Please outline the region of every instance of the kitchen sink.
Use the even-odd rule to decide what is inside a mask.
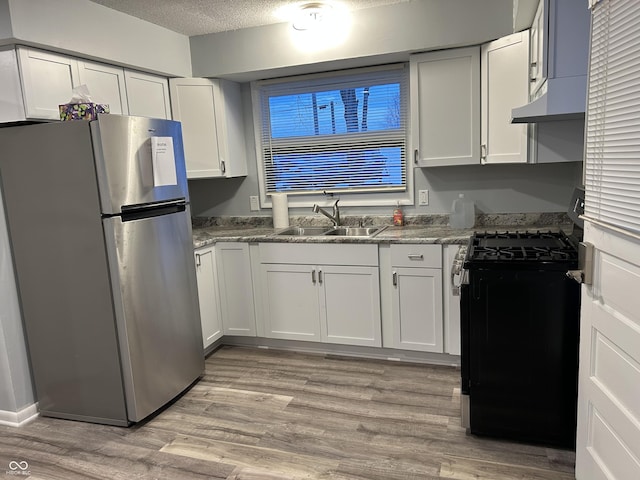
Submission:
[[[373,236],[383,230],[386,227],[351,227],[340,226],[332,228],[323,235],[332,236],[360,237],[369,237]]]
[[[343,226],[333,227],[311,226],[307,227],[303,226],[292,226],[275,233],[276,236],[329,236],[352,237],[371,237],[385,229],[385,226],[375,227],[353,227]]]
[[[316,236],[325,234],[332,227],[322,226],[308,226],[310,227],[293,226],[280,231],[275,233],[275,235],[280,236]]]

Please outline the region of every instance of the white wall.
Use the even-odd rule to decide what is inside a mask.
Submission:
[[[200,36],[190,38],[194,76],[214,77],[224,76],[241,81],[315,71],[375,64],[407,59],[410,52],[481,43],[512,33],[513,13],[513,0],[418,0],[355,11],[351,32],[345,42],[339,46],[316,51],[301,51],[291,43],[291,24],[285,23]]]
[[[87,0],[0,0],[0,44],[19,43],[43,48],[170,76],[191,76],[191,57],[188,37],[94,3]],[[7,21],[6,11],[7,5],[10,13],[11,29],[5,25]]]

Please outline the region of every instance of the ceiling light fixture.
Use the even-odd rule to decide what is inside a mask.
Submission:
[[[311,30],[330,21],[334,13],[332,5],[322,2],[310,2],[300,5],[293,21],[293,28],[300,31]]]

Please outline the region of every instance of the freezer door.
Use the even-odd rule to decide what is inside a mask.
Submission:
[[[188,206],[186,211],[161,216],[123,221],[120,216],[103,219],[111,269],[119,344],[121,350],[128,419],[136,423],[165,404],[193,383],[204,372],[204,360],[189,211]]]
[[[123,205],[137,205],[181,198],[188,200],[188,191],[184,159],[181,124],[175,121],[142,117],[114,115],[99,115],[98,120],[91,122],[91,126],[102,213],[107,214],[119,214]]]

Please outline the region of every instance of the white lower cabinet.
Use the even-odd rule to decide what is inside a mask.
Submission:
[[[256,336],[256,326],[249,245],[242,242],[218,242],[216,246],[216,262],[218,271],[220,306],[222,317],[224,335]]]
[[[261,264],[261,270],[262,292],[263,292],[262,303],[265,325],[265,333],[267,337],[294,340],[321,341],[320,326],[320,311],[318,298],[317,275],[316,267],[308,265],[272,264]]]
[[[377,245],[279,244],[260,244],[262,299],[262,313],[266,336],[270,338],[313,341],[352,345],[381,346],[381,326]]]
[[[391,338],[385,338],[385,347],[410,350],[442,353],[444,349],[442,275],[442,251],[440,245],[406,245],[390,245],[390,269],[386,269],[388,277],[383,279],[383,287],[391,289],[391,327],[387,330]]]
[[[213,246],[208,246],[196,250],[195,255],[196,275],[198,288],[198,292],[203,338],[203,345],[205,349],[221,337],[223,333],[221,317],[219,306],[217,278],[216,273],[216,266],[215,251]]]

